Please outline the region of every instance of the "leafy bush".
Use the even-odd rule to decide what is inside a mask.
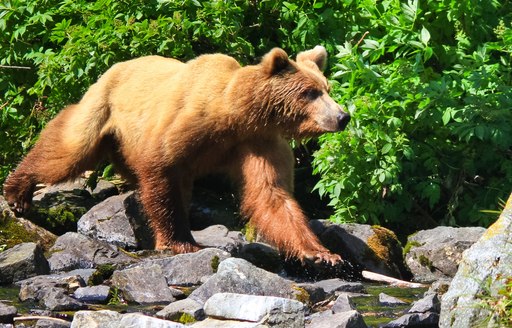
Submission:
[[[348,108],[355,116],[348,133],[322,136],[320,149],[315,156],[315,171],[322,175],[316,187],[322,195],[328,195],[335,210],[334,220],[393,224],[398,225],[411,219],[424,225],[447,224],[453,225],[486,224],[495,218],[485,214],[479,210],[497,207],[499,198],[507,196],[512,185],[512,78],[510,66],[512,50],[512,31],[510,27],[510,6],[492,2],[492,6],[484,6],[472,1],[419,2],[410,0],[406,3],[395,1],[386,1],[379,3],[361,2],[358,12],[366,23],[358,25],[354,33],[357,37],[338,47],[338,61],[333,77],[337,81],[335,89],[340,101],[348,103]]]
[[[315,171],[320,174],[317,188],[321,195],[328,196],[335,211],[334,220],[393,224],[404,222],[410,217],[426,219],[431,223],[468,224],[487,224],[488,217],[477,211],[491,208],[509,192],[512,184],[510,68],[512,36],[510,28],[510,2],[445,1],[370,1],[336,0],[332,1],[232,0],[221,1],[173,0],[141,1],[115,0],[4,0],[0,4],[0,89],[4,95],[0,102],[0,183],[34,142],[40,129],[65,105],[78,101],[83,92],[113,63],[144,55],[159,54],[186,60],[203,53],[224,52],[247,64],[277,45],[292,54],[322,43],[330,53],[338,53],[330,62],[335,97],[346,104],[354,116],[349,131],[322,137],[314,162]]]

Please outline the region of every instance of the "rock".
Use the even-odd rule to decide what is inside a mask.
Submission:
[[[403,279],[409,278],[410,274],[407,269],[403,264],[402,248],[395,234],[391,231],[382,227],[351,223],[349,224],[334,224],[325,220],[314,220],[311,224],[312,228],[319,236],[324,245],[332,251],[339,254],[344,258],[361,270],[366,270],[393,277]]]
[[[205,316],[202,304],[195,301],[189,298],[181,300],[171,303],[155,314],[158,317],[164,319],[181,322],[185,321],[189,322],[203,320]]]
[[[390,306],[394,306],[407,304],[407,303],[395,297],[388,295],[384,293],[379,293],[379,302],[381,305]]]
[[[68,293],[74,292],[77,288],[85,286],[84,279],[78,275],[71,275],[68,273],[57,275],[44,275],[31,278],[15,283],[20,286],[19,299],[22,301],[41,301],[46,294],[45,289],[55,287],[62,288]]]
[[[122,195],[113,196],[96,205],[81,217],[77,224],[78,232],[91,238],[104,241],[126,249],[153,249],[154,245],[152,233],[143,214],[142,208],[134,192],[130,192]]]
[[[135,262],[135,259],[118,250],[118,248],[103,241],[98,241],[77,233],[69,232],[58,238],[55,244],[50,250],[52,254],[48,260],[51,272],[67,271],[75,269],[94,268],[101,264],[124,265]]]
[[[299,292],[296,296],[296,299],[300,301],[305,304],[310,305],[323,301],[329,296],[322,287],[318,286],[313,283],[298,283],[293,287]]]
[[[66,290],[62,288],[54,287],[42,288],[38,294],[38,298],[41,304],[47,309],[51,311],[74,311],[87,308],[86,305],[68,296]]]
[[[442,278],[450,278],[454,276],[457,271],[458,266],[462,256],[462,252],[468,248],[478,240],[485,230],[484,228],[476,227],[455,228],[451,227],[437,227],[433,229],[420,231],[413,235],[409,236],[407,246],[406,262],[414,276],[414,280],[422,282],[430,282]]]
[[[36,324],[34,328],[68,328],[71,326],[71,322],[68,322],[64,320],[55,318],[47,318],[43,319],[39,319]]]
[[[110,287],[103,285],[94,286],[82,287],[78,288],[73,294],[73,297],[77,300],[81,302],[88,303],[106,303],[109,298],[110,294]]]
[[[382,327],[385,328],[402,328],[407,327],[436,328],[440,326],[438,326],[439,318],[439,314],[431,312],[426,313],[412,313],[406,314],[397,319],[390,322]],[[465,327],[470,327],[469,325]]]
[[[80,217],[88,211],[96,202],[89,191],[85,187],[85,180],[80,179],[70,182],[48,186],[35,192],[33,197],[31,210],[27,212],[27,218],[39,225],[42,226],[59,235],[69,231],[76,231],[76,223]]]
[[[13,323],[13,319],[17,314],[18,312],[16,307],[7,305],[3,303],[0,302],[0,323]]]
[[[156,328],[181,328],[186,326],[173,322],[150,317],[138,313],[120,314],[116,312],[108,310],[101,310],[99,311],[80,311],[76,312],[71,325],[71,328],[86,328],[97,327],[120,328],[133,327]]]
[[[408,313],[424,313],[429,312],[440,313],[440,307],[441,305],[437,294],[428,294],[423,298],[413,303],[412,307],[408,311]]]
[[[290,298],[294,299],[299,292],[293,287],[293,282],[280,277],[277,275],[256,267],[243,259],[235,258],[228,258],[220,263],[217,273],[210,277],[206,282],[190,294],[189,298],[202,304],[214,294],[226,292],[253,295],[272,296]]]
[[[351,299],[350,295],[346,293],[341,293],[337,298],[332,307],[331,306],[331,311],[336,314],[337,313],[346,312],[354,310],[356,310],[355,306]]]
[[[221,319],[255,322],[272,327],[292,328],[295,327],[304,327],[304,305],[303,303],[285,298],[267,296],[245,295],[231,293],[218,293],[209,298],[204,305],[205,315]]]
[[[477,242],[464,252],[457,272],[447,292],[443,295],[441,305],[440,327],[468,327],[483,324],[488,327],[504,325],[508,323],[501,322],[499,317],[493,317],[488,310],[491,304],[501,297],[500,293],[504,291],[512,276],[512,194],[508,200],[504,209],[498,220],[488,228]],[[485,322],[490,319],[489,326]],[[504,321],[510,318],[500,318]]]
[[[196,328],[267,328],[268,326],[253,322],[243,322],[232,320],[221,320],[210,318],[206,318],[208,319],[195,323],[189,327]]]
[[[41,274],[45,274],[49,273],[49,266],[41,248],[36,243],[23,243],[18,245],[17,245],[12,248],[0,253],[0,284],[7,284],[18,281]]]
[[[367,326],[364,321],[360,313],[354,310],[352,311],[343,312],[332,314],[334,313],[329,313],[325,315],[317,316],[312,317],[311,321],[305,325],[306,328],[366,328]]]
[[[278,251],[274,248],[264,243],[254,242],[242,246],[237,256],[246,260],[258,267],[263,269],[267,271],[276,273],[281,271],[283,269],[282,260],[280,255]]]
[[[167,283],[160,266],[156,265],[143,267],[137,266],[121,270],[115,271],[112,276],[111,281],[112,285],[118,288],[122,291],[125,300],[129,302],[134,302],[140,304],[166,304],[175,301],[175,299],[172,294],[167,285]]]
[[[43,228],[23,218],[18,218],[10,208],[6,200],[0,194],[0,245],[6,245],[7,248],[10,248],[17,244],[24,242],[34,242],[42,247],[45,252],[53,245],[57,237],[57,236]]]
[[[229,231],[225,226],[221,225],[214,225],[199,231],[192,231],[192,234],[197,243],[204,247],[213,247],[221,249],[232,254],[237,253],[245,242],[244,243],[243,235],[239,232]]]
[[[118,190],[116,186],[116,185],[109,181],[103,180],[98,180],[95,187],[90,191],[91,195],[95,200],[99,202],[104,200],[110,197],[118,194]]]
[[[179,254],[174,256],[160,259],[147,260],[137,265],[143,267],[155,265],[160,266],[165,276],[168,285],[186,286],[199,285],[205,281],[217,271],[220,262],[230,257],[230,253],[214,248],[207,248],[194,253]]]
[[[331,295],[337,292],[343,292],[362,293],[366,293],[365,289],[362,283],[356,282],[348,282],[338,278],[332,278],[334,279],[329,279],[316,282],[311,285],[322,288],[326,294]]]

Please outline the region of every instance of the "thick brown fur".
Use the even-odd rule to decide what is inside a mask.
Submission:
[[[221,54],[204,55],[186,63],[157,56],[144,57],[114,65],[90,88],[79,103],[68,107],[53,119],[43,131],[38,142],[4,184],[4,193],[8,202],[21,212],[29,207],[35,185],[41,182],[53,184],[77,177],[85,170],[92,169],[105,157],[109,156],[121,170],[136,179],[144,208],[154,233],[156,249],[170,249],[178,253],[195,251],[199,249],[190,232],[188,210],[194,178],[217,171],[227,173],[240,185],[243,213],[261,233],[289,256],[336,263],[341,258],[323,247],[308,226],[307,220],[293,196],[293,157],[287,138],[302,138],[343,129],[350,117],[328,96],[328,84],[321,71],[327,59],[323,46],[298,54],[297,62],[290,60],[284,51],[277,48],[268,53],[258,65],[242,67],[232,58]]]

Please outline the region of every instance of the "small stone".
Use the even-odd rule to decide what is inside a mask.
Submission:
[[[381,305],[390,306],[402,305],[407,304],[407,303],[395,297],[388,295],[384,293],[380,293],[379,296],[379,302]]]
[[[237,256],[246,260],[250,262],[256,266],[270,272],[274,272],[276,273],[282,270],[283,267],[281,257],[278,251],[274,248],[268,245],[263,243],[256,242],[244,245]]]
[[[118,324],[114,324],[120,320],[121,315],[117,312],[109,310],[102,310],[98,311],[79,311],[75,313],[71,326],[71,328],[81,328],[102,327],[121,328]]]
[[[311,321],[304,327],[309,328],[366,328],[367,326],[364,321],[360,313],[354,310],[352,311],[343,312],[332,314],[333,313],[312,317]]]
[[[440,313],[440,310],[441,304],[438,298],[437,294],[428,294],[428,295],[421,299],[413,303],[412,307],[411,308],[408,312],[409,313],[424,313],[429,312]]]
[[[414,327],[437,328],[439,321],[439,314],[430,312],[426,313],[412,313],[406,314],[395,320],[394,320],[383,326],[383,328],[393,328]]]
[[[181,300],[171,303],[155,314],[157,317],[168,320],[177,321],[185,315],[192,319],[192,318],[197,321],[202,320],[206,317],[205,316],[202,304],[199,303],[189,298]]]
[[[351,311],[356,309],[354,304],[352,301],[350,296],[346,293],[341,293],[337,298],[331,309],[333,313],[339,313],[344,312]]]
[[[71,322],[68,322],[64,320],[55,318],[47,318],[43,319],[39,319],[36,324],[34,328],[68,328],[71,326]]]
[[[192,231],[192,234],[197,243],[205,247],[212,247],[221,249],[232,254],[237,253],[243,245],[245,243],[241,234],[231,234],[227,227],[220,225],[214,225],[199,231]]]
[[[66,294],[63,288],[54,287],[50,287],[42,290],[38,297],[43,306],[47,309],[53,311],[60,311],[79,310],[87,308],[86,305],[72,298]]]
[[[81,302],[90,303],[105,303],[109,297],[110,287],[103,285],[99,285],[97,286],[91,286],[78,288],[73,295],[74,298]]]
[[[312,284],[317,287],[321,287],[324,290],[326,294],[333,294],[336,292],[344,292],[361,293],[365,293],[364,287],[362,283],[356,282],[348,282],[338,278],[329,279],[320,281]]]
[[[17,315],[17,311],[16,307],[7,305],[2,303],[0,303],[0,323],[13,323],[13,318]]]

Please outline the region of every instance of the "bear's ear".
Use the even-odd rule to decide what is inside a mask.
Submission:
[[[268,53],[264,56],[261,62],[265,72],[269,75],[274,75],[282,72],[294,66],[290,62],[290,61],[286,52],[282,49],[278,48],[274,48]]]
[[[310,50],[302,52],[297,55],[297,62],[301,63],[305,63],[309,61],[314,63],[318,68],[318,69],[322,71],[325,69],[327,61],[327,53],[326,49],[322,46],[319,46],[319,45],[314,48]]]

